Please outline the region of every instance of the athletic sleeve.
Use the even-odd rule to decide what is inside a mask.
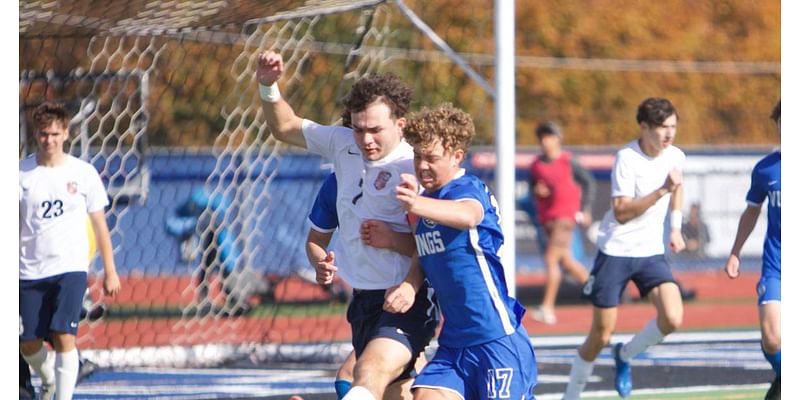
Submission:
[[[767,190],[765,188],[763,180],[757,165],[756,165],[751,174],[751,181],[750,188],[746,196],[746,200],[748,204],[755,206],[760,206],[766,198],[767,194]]]
[[[616,157],[611,176],[611,197],[635,197],[635,172],[625,156],[626,148],[618,152]]]
[[[332,125],[322,125],[310,120],[304,119],[302,125],[302,130],[306,141],[307,151],[320,155],[329,159],[333,159],[336,152],[336,148],[344,141],[352,139],[352,131],[348,128],[342,126]]]
[[[456,185],[446,193],[443,197],[444,200],[460,201],[474,201],[480,204],[484,215],[486,214],[486,210],[492,206],[489,197],[488,188],[477,180],[470,180],[457,185]]]
[[[109,204],[108,195],[99,174],[92,165],[87,164],[86,171],[86,179],[87,187],[86,198],[87,212],[92,213],[104,209]]]
[[[336,209],[336,199],[337,193],[336,176],[332,173],[325,180],[318,193],[309,215],[309,220],[313,229],[319,232],[326,233],[334,231],[338,226],[338,215]]]
[[[573,156],[571,160],[573,175],[573,179],[580,185],[582,190],[581,201],[581,210],[588,208],[593,204],[596,194],[596,183],[594,178],[591,173],[578,162],[577,158]]]

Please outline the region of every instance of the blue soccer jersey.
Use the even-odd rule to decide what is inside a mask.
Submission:
[[[422,218],[418,221],[415,236],[420,261],[425,274],[435,291],[444,317],[444,324],[438,340],[441,345],[460,348],[488,342],[514,333],[520,324],[525,311],[524,307],[508,294],[503,268],[498,253],[503,242],[503,238],[496,206],[488,187],[479,179],[470,175],[464,175],[462,170],[453,180],[435,192],[422,194],[435,199],[479,202],[484,209],[484,217],[478,226],[469,230],[463,230],[439,224],[431,220]]]
[[[314,203],[312,207],[308,218],[315,230],[321,232],[331,232],[337,229],[338,225],[338,215],[336,209],[337,185],[335,173],[331,173],[325,180],[320,188]]]
[[[780,278],[781,272],[781,208],[780,204],[781,198],[781,151],[775,151],[762,159],[755,166],[752,173],[751,184],[746,199],[749,204],[760,207],[766,198],[768,200],[767,213],[768,223],[767,232],[763,248],[763,257],[762,276]]]

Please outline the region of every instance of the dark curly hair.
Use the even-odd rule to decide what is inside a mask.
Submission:
[[[781,118],[781,101],[779,100],[773,109],[770,115],[770,118],[777,123]]]
[[[439,140],[446,151],[451,153],[459,149],[467,152],[475,135],[474,123],[470,115],[462,110],[454,107],[449,103],[444,103],[432,109],[425,108],[410,115],[403,130],[405,140],[413,146],[428,146]]]
[[[33,116],[34,126],[38,129],[44,129],[50,126],[54,121],[58,121],[63,127],[68,127],[69,118],[64,104],[62,103],[48,101],[39,105],[34,111]]]
[[[364,111],[367,106],[378,100],[386,104],[390,109],[393,118],[397,119],[405,116],[409,108],[412,96],[412,91],[410,87],[394,74],[381,74],[363,78],[354,84],[351,90],[343,101],[345,109],[342,113],[342,125],[346,127],[352,127],[351,113]]]
[[[678,112],[670,101],[664,98],[656,98],[652,97],[646,99],[639,105],[636,116],[637,122],[640,124],[644,122],[651,127],[659,126],[669,117],[674,114],[678,118]]]

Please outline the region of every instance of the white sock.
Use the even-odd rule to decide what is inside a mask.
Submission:
[[[360,386],[353,386],[348,392],[342,400],[376,400],[370,391],[364,387]]]
[[[56,353],[55,362],[56,400],[71,400],[76,383],[79,371],[79,358],[77,349],[62,353]]]
[[[55,355],[53,352],[49,352],[44,344],[37,353],[29,356],[23,355],[23,357],[26,361],[37,374],[41,378],[43,386],[55,385]]]
[[[638,333],[627,343],[623,346],[620,352],[620,357],[625,361],[627,361],[644,351],[651,346],[659,343],[664,339],[665,335],[658,328],[656,320],[652,320]]]
[[[576,354],[571,367],[569,382],[565,391],[563,399],[566,400],[578,400],[593,370],[593,366],[594,362],[583,360],[580,354]]]

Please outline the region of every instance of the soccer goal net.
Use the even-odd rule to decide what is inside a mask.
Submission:
[[[479,73],[437,48],[409,17],[408,8],[401,2],[373,0],[349,1],[206,1],[54,2],[20,2],[20,158],[35,152],[30,123],[31,111],[45,100],[64,101],[71,112],[69,152],[92,163],[101,173],[111,198],[108,215],[117,266],[122,278],[123,292],[113,299],[102,296],[102,264],[96,259],[90,269],[90,288],[85,304],[89,314],[79,327],[78,347],[101,367],[156,365],[199,366],[242,360],[257,362],[337,362],[349,353],[350,330],[344,316],[349,291],[340,283],[326,289],[317,285],[305,255],[306,218],[319,185],[331,170],[328,161],[273,141],[264,125],[254,78],[257,54],[267,49],[282,53],[287,70],[280,84],[283,93],[298,115],[334,124],[341,111],[340,99],[359,77],[389,69],[414,83],[417,100],[428,95],[423,104],[463,100],[477,109],[486,108],[490,97]],[[456,79],[464,80],[463,93],[420,92],[420,82],[431,89]],[[421,43],[430,50],[413,52],[408,49]],[[490,117],[477,120],[490,127]]]

